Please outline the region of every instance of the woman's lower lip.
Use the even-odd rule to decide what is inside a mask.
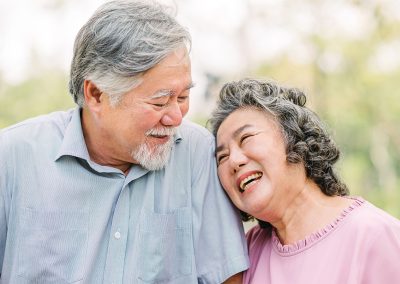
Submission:
[[[260,180],[259,178],[258,180],[253,183],[245,190],[240,189],[239,192],[240,190],[241,194],[244,194],[248,192],[253,190],[256,185],[257,185]]]

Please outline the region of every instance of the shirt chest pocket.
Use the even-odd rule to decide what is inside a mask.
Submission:
[[[139,238],[137,250],[138,252],[138,280],[142,283],[174,283],[178,278],[192,274],[192,261],[193,251],[190,212],[186,207],[167,214],[149,213],[142,214],[140,221]]]
[[[26,208],[22,211],[21,226],[21,231],[19,237],[19,258],[18,275],[35,283],[74,283],[84,278],[84,264],[87,248],[88,220],[89,214],[86,212],[52,212],[39,211]]]

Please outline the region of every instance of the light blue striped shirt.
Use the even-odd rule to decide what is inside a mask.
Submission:
[[[248,268],[247,251],[241,221],[219,184],[214,156],[214,141],[212,135],[202,127],[186,121],[180,126],[170,160],[165,169],[158,171],[148,171],[135,164],[127,176],[117,169],[97,164],[90,160],[81,129],[80,109],[58,112],[28,120],[0,131],[0,253],[1,283],[172,283],[176,284],[205,283],[220,283],[229,276]]]

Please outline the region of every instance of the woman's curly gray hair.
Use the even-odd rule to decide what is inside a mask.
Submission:
[[[247,108],[255,108],[267,112],[275,118],[279,125],[286,143],[286,149],[287,161],[291,163],[303,163],[305,168],[307,177],[314,181],[319,187],[323,193],[329,196],[343,196],[349,194],[348,188],[339,178],[334,170],[334,165],[339,158],[340,152],[322,122],[316,114],[305,106],[306,102],[306,95],[300,90],[293,88],[287,88],[280,86],[276,83],[251,79],[244,79],[237,82],[231,82],[224,85],[220,92],[219,100],[209,122],[215,137],[221,124],[231,113],[238,109]],[[242,211],[243,220],[247,221],[253,217]]]

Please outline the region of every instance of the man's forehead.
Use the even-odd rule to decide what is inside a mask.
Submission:
[[[165,68],[173,68],[183,64],[184,65],[190,65],[191,61],[188,50],[185,48],[178,48],[170,53],[162,60],[155,66],[159,65]]]

